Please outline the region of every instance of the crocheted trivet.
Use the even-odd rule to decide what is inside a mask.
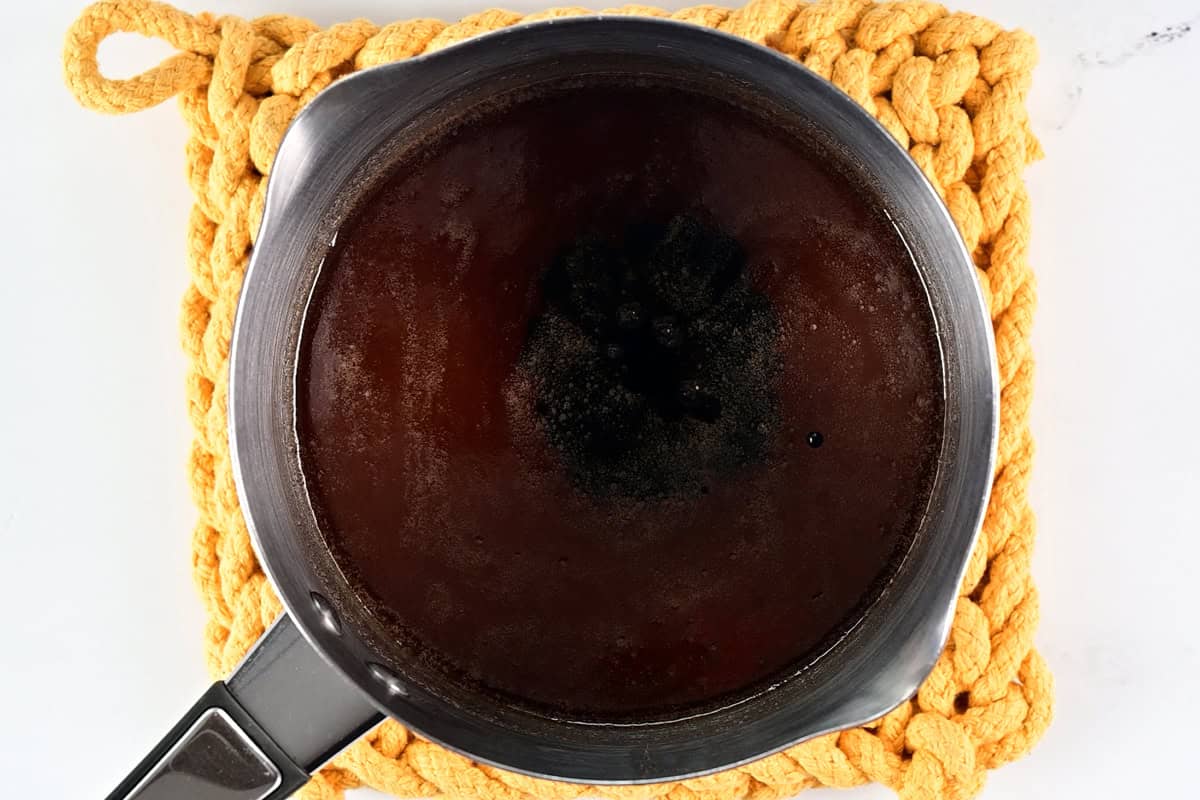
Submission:
[[[1036,55],[1030,35],[926,2],[756,0],[736,10],[703,5],[673,13],[634,5],[607,13],[669,16],[737,34],[798,59],[860,102],[904,145],[943,195],[972,253],[994,324],[1002,389],[999,458],[983,533],[962,587],[949,645],[916,696],[873,724],[817,738],[753,764],[701,779],[643,787],[580,787],[523,777],[468,761],[386,722],[336,759],[299,794],[307,800],[340,798],[344,789],[365,784],[405,797],[447,796],[515,799],[605,797],[627,800],[719,800],[784,798],[808,787],[884,783],[906,798],[967,799],[980,791],[987,770],[1022,756],[1040,738],[1051,717],[1052,678],[1032,643],[1039,602],[1029,574],[1034,525],[1027,498],[1032,446],[1028,422],[1032,368],[1029,339],[1035,285],[1027,262],[1030,212],[1021,171],[1040,154],[1023,105]],[[177,95],[189,128],[187,176],[197,200],[189,222],[187,261],[193,278],[183,302],[183,344],[191,362],[188,380],[189,414],[196,432],[189,474],[200,518],[193,538],[193,566],[209,619],[206,631],[208,667],[216,677],[227,674],[282,608],[252,553],[234,488],[226,431],[227,362],[237,297],[263,206],[266,177],[286,126],[296,112],[331,82],[351,71],[438,49],[474,35],[526,21],[585,13],[574,7],[524,16],[504,10],[488,10],[451,24],[425,18],[379,26],[361,19],[322,30],[309,21],[279,14],[252,20],[189,14],[149,0],[108,0],[87,8],[67,34],[65,78],[78,100],[91,109],[119,113],[139,111]],[[118,30],[164,39],[182,52],[128,81],[107,79],[97,69],[99,42]]]

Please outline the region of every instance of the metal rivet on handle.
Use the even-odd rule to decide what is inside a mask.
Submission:
[[[370,662],[366,665],[371,676],[382,684],[390,694],[401,696],[408,696],[408,690],[402,681],[391,670],[378,663]]]
[[[340,636],[342,632],[342,627],[338,617],[327,599],[317,592],[311,592],[310,597],[314,608],[317,613],[322,627],[336,635]]]

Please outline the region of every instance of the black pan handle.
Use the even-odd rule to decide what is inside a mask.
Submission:
[[[382,719],[361,691],[326,663],[304,638],[286,614],[269,629],[226,682],[216,682],[106,799],[111,800],[282,800],[304,785],[312,772]]]

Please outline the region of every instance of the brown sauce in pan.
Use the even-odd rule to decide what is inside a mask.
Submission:
[[[464,123],[412,152],[343,226],[322,270],[304,330],[297,396],[302,463],[318,520],[338,563],[371,608],[416,652],[460,681],[552,713],[604,720],[653,718],[736,698],[807,664],[859,618],[904,553],[928,502],[943,426],[941,363],[931,309],[906,245],[870,193],[841,172],[822,151],[732,106],[671,90],[599,85],[523,100]],[[595,331],[562,323],[547,277],[581,241],[608,248],[602,264],[621,263],[631,237],[659,241],[680,218],[715,236],[737,243],[737,274],[721,290],[743,292],[740,322],[693,338],[684,367],[669,359],[641,365],[637,392],[599,366],[592,348],[643,346],[603,321]],[[650,384],[668,395],[687,369],[702,375],[719,408],[691,414],[654,404]],[[586,394],[592,369],[640,415],[636,426],[594,413],[607,395]],[[692,303],[689,313],[719,325],[721,315]],[[688,335],[700,322],[672,318]],[[650,291],[648,281],[610,293]]]

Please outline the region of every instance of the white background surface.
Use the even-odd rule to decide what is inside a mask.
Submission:
[[[184,469],[189,441],[176,317],[186,281],[183,234],[190,202],[183,176],[184,129],[173,102],[133,118],[109,118],[78,110],[60,81],[61,38],[83,0],[24,0],[4,6],[0,116],[0,249],[0,591],[0,756],[7,799],[102,797],[207,684],[201,657],[202,615],[189,570],[193,516]],[[1038,368],[1034,423],[1039,449],[1032,492],[1041,524],[1034,569],[1041,588],[1043,618],[1038,640],[1058,681],[1057,720],[1033,755],[990,776],[985,799],[1200,797],[1195,773],[1200,666],[1195,569],[1200,560],[1198,425],[1200,346],[1200,157],[1200,3],[1163,0],[1053,3],[1036,0],[957,0],[955,5],[1034,32],[1043,54],[1030,107],[1048,157],[1028,172],[1034,205],[1033,258],[1042,297],[1035,334]],[[251,16],[278,10],[304,14],[324,24],[361,15],[380,23],[415,15],[460,16],[482,0],[253,0],[208,0],[208,9]],[[103,52],[109,74],[131,74],[165,55],[167,49],[122,36]],[[1146,35],[1189,22],[1196,30],[1177,38]],[[877,786],[843,795],[849,800],[889,797]],[[509,6],[533,11],[539,0],[519,0]]]

